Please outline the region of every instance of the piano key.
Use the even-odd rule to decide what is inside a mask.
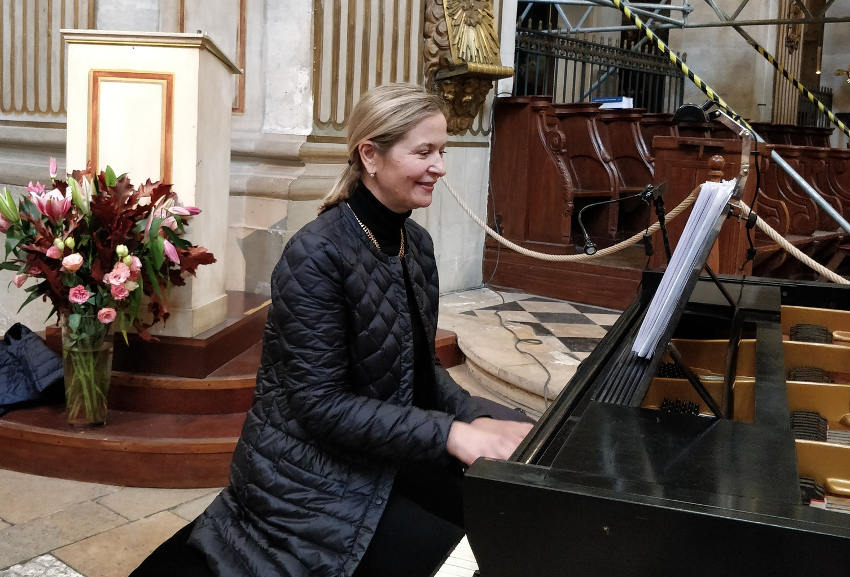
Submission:
[[[830,429],[827,433],[827,442],[848,445],[850,445],[850,431],[842,430]]]
[[[435,577],[472,577],[478,567],[466,536],[464,536],[435,575]]]

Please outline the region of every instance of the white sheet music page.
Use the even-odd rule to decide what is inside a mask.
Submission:
[[[707,182],[703,184],[684,229],[656,292],[649,306],[632,348],[633,352],[644,358],[650,358],[672,317],[679,297],[683,292],[691,273],[698,265],[697,260],[702,249],[707,242],[717,220],[721,215],[732,194],[736,181],[734,180],[715,182]]]

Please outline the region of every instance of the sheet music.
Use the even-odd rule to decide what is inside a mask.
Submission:
[[[650,358],[672,317],[679,297],[683,292],[693,270],[703,263],[696,263],[701,252],[732,194],[736,181],[734,180],[704,183],[662,279],[651,302],[631,350],[642,358]]]

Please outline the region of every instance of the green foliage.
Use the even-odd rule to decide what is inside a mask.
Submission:
[[[144,338],[151,338],[146,329],[168,315],[164,289],[171,283],[182,284],[182,274],[194,274],[197,265],[215,262],[211,254],[181,237],[185,231],[183,216],[173,215],[176,231],[162,223],[173,216],[168,210],[179,203],[169,184],[148,181],[134,188],[125,174],[117,176],[110,166],[100,173],[76,171],[65,181],[54,178],[51,187],[32,185],[17,205],[5,189],[0,196],[0,209],[9,225],[5,238],[5,256],[0,269],[18,272],[14,283],[19,284],[28,277],[39,281],[23,288],[28,295],[21,308],[39,297],[49,300],[55,313],[67,320],[69,332],[77,338],[94,337],[113,321],[124,334],[132,327]],[[166,240],[174,245],[180,257],[180,263],[172,262],[165,254]],[[85,303],[72,302],[69,297],[72,290],[79,296],[84,289],[89,295]],[[151,316],[144,318],[140,311],[146,298]],[[198,209],[190,207],[193,215]]]

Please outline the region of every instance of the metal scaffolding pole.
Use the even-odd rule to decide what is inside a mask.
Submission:
[[[736,25],[732,27],[752,46],[780,72],[796,88],[807,98],[817,106],[820,112],[824,114],[830,121],[850,138],[850,130],[846,125],[836,118],[835,114],[819,100],[776,61],[772,55],[751,36],[739,26]],[[723,22],[730,20],[721,9],[716,5],[715,0],[705,0]]]
[[[637,15],[632,12],[629,5],[621,0],[612,0],[619,10],[642,32],[679,67],[685,75],[718,106],[728,113],[732,118],[746,126],[754,136],[758,142],[765,142],[740,115],[735,112],[719,95],[698,76],[691,71],[669,48],[666,44],[648,29]],[[812,199],[846,232],[850,232],[850,225],[833,207],[829,205],[817,191],[810,185],[774,150],[769,157],[792,178],[797,184],[801,186]]]

